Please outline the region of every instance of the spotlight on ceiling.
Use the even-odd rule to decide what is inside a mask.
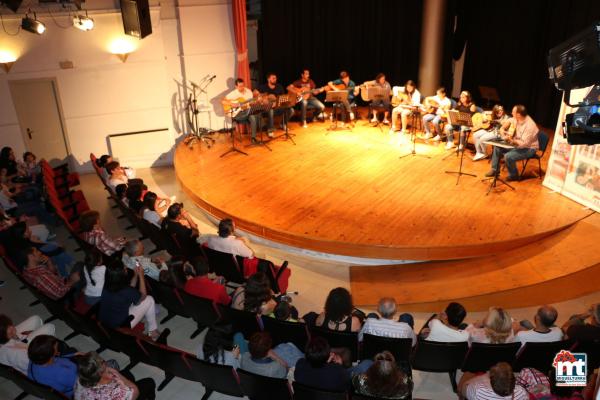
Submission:
[[[34,12],[34,18],[30,18],[27,13],[22,20],[21,28],[32,33],[38,34],[40,35],[44,33],[46,29],[46,27],[41,21],[37,20],[36,14]]]
[[[74,27],[83,31],[89,31],[93,29],[94,27],[94,20],[87,15],[87,10],[85,16],[81,15],[75,15],[73,18],[73,25]]]

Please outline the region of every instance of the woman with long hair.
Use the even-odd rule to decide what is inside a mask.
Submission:
[[[85,281],[84,297],[86,304],[92,306],[100,301],[102,293],[104,287],[106,267],[104,264],[103,256],[101,252],[95,248],[85,254],[83,273]]]
[[[490,307],[487,314],[481,323],[476,323],[468,327],[467,330],[470,334],[469,341],[472,342],[496,344],[514,342],[514,336],[512,328],[512,320],[508,312],[501,308],[495,307]]]
[[[257,272],[249,277],[245,284],[237,288],[232,297],[231,307],[237,309],[264,315],[268,315],[273,311],[276,305],[270,285],[269,279],[264,272]]]
[[[353,315],[354,306],[352,301],[352,297],[349,291],[341,286],[330,291],[325,304],[324,310],[317,318],[315,324],[318,326],[322,326],[332,330],[351,332],[358,332],[361,327],[361,322],[359,318]]]

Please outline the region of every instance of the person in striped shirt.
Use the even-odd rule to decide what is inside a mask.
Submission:
[[[466,382],[459,390],[462,399],[473,400],[498,400],[502,399],[523,400],[528,400],[529,396],[526,390],[521,386],[516,384],[516,378],[510,365],[505,362],[500,362],[493,366],[488,373],[476,376]]]
[[[416,344],[416,336],[411,326],[405,322],[400,322],[405,319],[402,318],[398,321],[394,320],[397,310],[397,306],[395,300],[392,298],[385,297],[380,299],[378,305],[378,312],[381,318],[368,318],[359,333],[359,341],[362,341],[364,334],[393,338],[411,338],[413,346]],[[404,317],[404,313],[401,317]]]

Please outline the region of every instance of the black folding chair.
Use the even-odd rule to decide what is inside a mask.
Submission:
[[[176,290],[181,299],[186,309],[197,324],[197,330],[189,337],[192,339],[196,337],[204,329],[213,325],[218,321],[222,319],[221,314],[217,306],[213,301],[188,294],[187,292]]]
[[[368,359],[372,359],[376,354],[386,350],[393,354],[397,362],[402,361],[409,361],[412,350],[412,338],[390,338],[368,334],[364,334],[362,343],[361,344],[360,360]]]
[[[358,336],[357,332],[344,332],[331,330],[327,328],[319,327],[313,326],[315,327],[310,327],[310,332],[311,336],[319,336],[326,339],[331,347],[341,347],[349,349],[351,353],[351,361],[358,361]]]
[[[349,400],[350,398],[349,393],[345,391],[340,392],[330,391],[325,390],[312,387],[301,384],[297,382],[293,382],[294,400]]]
[[[493,366],[499,362],[506,362],[510,364],[514,362],[517,353],[522,345],[519,341],[515,343],[492,344],[478,343],[472,343],[466,356],[461,369],[464,372],[486,372]]]
[[[574,342],[569,340],[562,340],[564,341],[548,342],[527,342],[519,352],[513,364],[513,370],[517,372],[526,367],[533,368],[547,375],[553,369],[552,365],[555,355],[562,350],[569,350],[573,346]]]
[[[416,370],[441,373],[442,372],[448,373],[454,392],[457,392],[456,372],[462,365],[468,350],[468,342],[436,342],[419,339],[416,346],[412,359],[412,368]]]
[[[205,387],[205,393],[201,400],[208,400],[212,393],[216,392],[235,397],[243,397],[244,395],[237,379],[234,368],[229,366],[214,364],[198,359],[195,357],[186,355],[185,359],[190,368],[190,380],[199,382]]]
[[[276,319],[268,316],[262,316],[262,323],[265,331],[269,332],[273,341],[273,347],[281,343],[285,343],[290,342],[294,344],[303,352],[309,339],[309,334],[308,329],[305,323],[282,321]]]
[[[293,400],[293,395],[288,380],[286,379],[273,378],[255,374],[241,369],[236,370],[236,371],[240,385],[244,394],[251,400]]]
[[[577,341],[571,350],[571,352],[578,353],[587,353],[587,371],[593,371],[600,367],[600,338],[593,341]]]
[[[223,276],[227,281],[242,284],[245,282],[242,269],[239,264],[237,259],[233,254],[216,251],[202,245],[202,250],[208,262],[211,272],[213,272],[220,276]]]

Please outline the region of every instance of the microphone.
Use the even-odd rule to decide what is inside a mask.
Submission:
[[[216,77],[216,75],[211,75],[213,76],[209,78],[209,81],[211,81],[215,79]]]
[[[192,87],[197,88],[200,86],[192,81],[189,81],[192,86]]]

